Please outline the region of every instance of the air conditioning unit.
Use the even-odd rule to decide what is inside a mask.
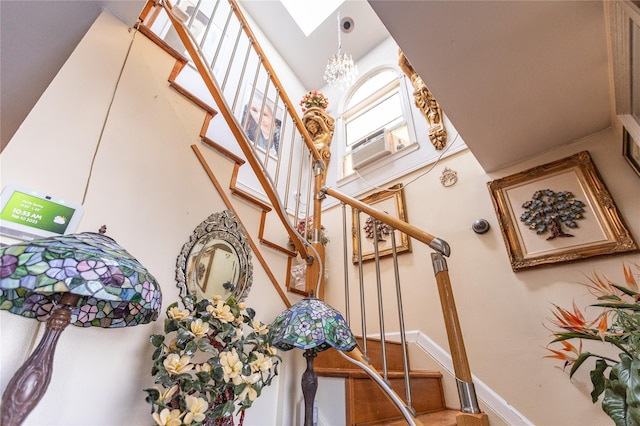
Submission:
[[[353,169],[361,168],[375,161],[392,153],[392,147],[387,141],[387,133],[386,129],[381,129],[378,131],[369,135],[354,145],[354,149],[352,152],[352,159]]]

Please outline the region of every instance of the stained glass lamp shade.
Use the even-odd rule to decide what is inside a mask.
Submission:
[[[296,348],[305,350],[304,356],[307,361],[307,368],[302,378],[302,389],[305,401],[305,426],[311,426],[313,422],[313,404],[317,387],[317,376],[313,368],[313,361],[316,353],[333,347],[342,351],[351,351],[358,345],[355,337],[339,312],[319,299],[310,297],[304,299],[287,309],[276,318],[271,327],[274,332],[273,345],[285,351]]]
[[[42,340],[30,357],[15,374],[2,397],[1,423],[6,426],[20,424],[37,404],[44,394],[49,383],[55,346],[61,333],[68,324],[83,327],[96,326],[106,328],[124,327],[147,323],[157,319],[161,305],[161,290],[156,280],[135,258],[110,238],[100,233],[80,233],[20,243],[0,248],[0,309],[47,323]]]

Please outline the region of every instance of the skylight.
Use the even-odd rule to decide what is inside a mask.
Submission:
[[[307,0],[303,1],[297,0],[280,0],[285,8],[306,36],[308,36],[329,16],[346,0]]]

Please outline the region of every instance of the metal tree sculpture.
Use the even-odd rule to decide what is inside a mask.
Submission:
[[[387,225],[370,217],[368,217],[365,223],[364,228],[365,234],[367,239],[374,239],[374,230],[377,235],[377,241],[382,242],[386,241],[386,236],[391,235],[391,228]]]
[[[578,226],[577,220],[584,219],[584,209],[585,205],[581,200],[576,200],[574,194],[569,191],[565,191],[555,192],[549,189],[537,190],[533,195],[531,200],[525,202],[522,206],[526,211],[520,216],[520,220],[526,224],[530,229],[535,230],[537,234],[545,234],[548,230],[551,234],[546,240],[551,240],[557,237],[573,237],[573,235],[562,231],[562,224],[572,229],[577,228]]]

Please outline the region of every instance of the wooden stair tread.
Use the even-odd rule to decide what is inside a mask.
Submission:
[[[418,414],[417,418],[425,425],[434,426],[456,426],[456,417],[461,411],[450,409],[445,409],[428,413]],[[388,420],[384,420],[377,422],[362,423],[358,426],[401,426],[409,424],[404,418],[397,418],[399,419]]]

